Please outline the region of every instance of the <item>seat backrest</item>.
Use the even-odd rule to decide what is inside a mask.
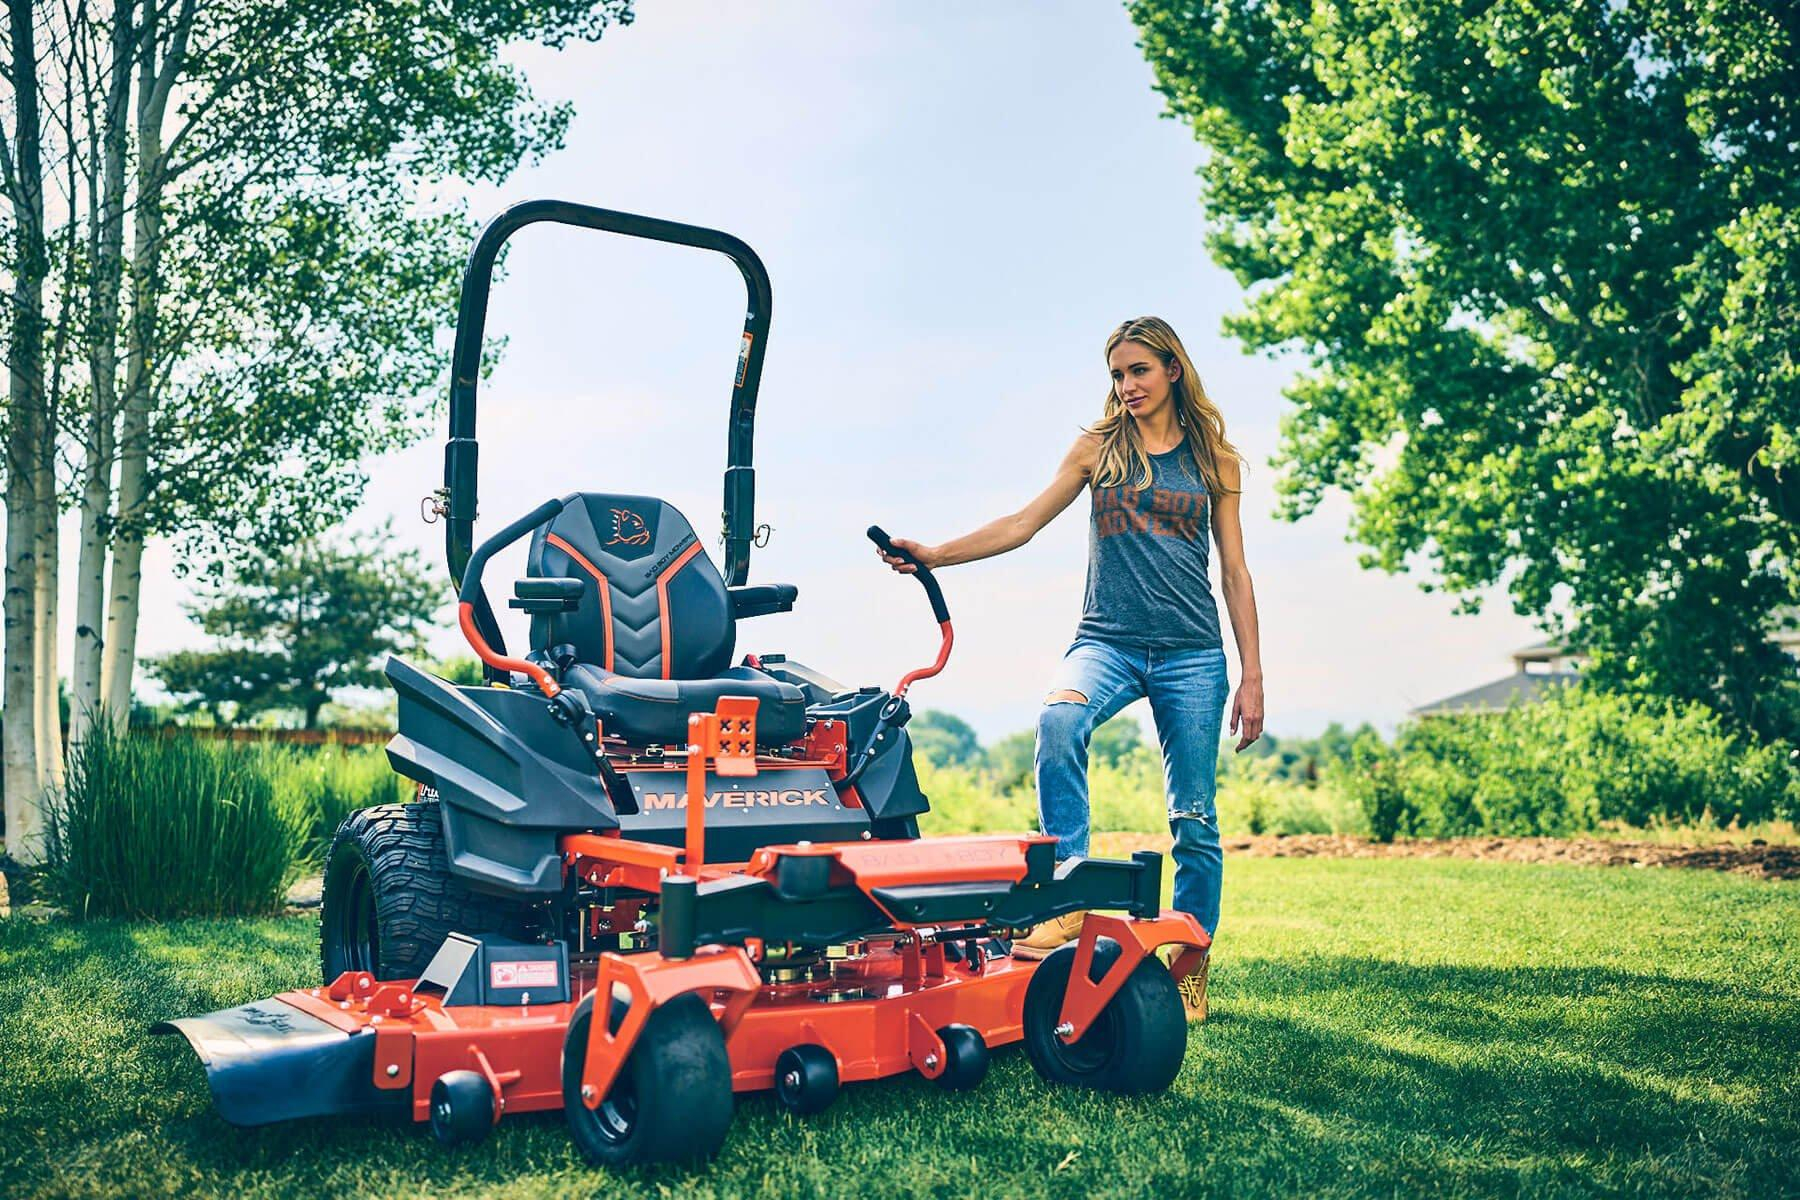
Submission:
[[[534,532],[528,552],[527,575],[536,578],[578,578],[588,583],[577,611],[531,617],[531,647],[537,651],[564,644],[574,645],[577,660],[634,678],[701,679],[714,677],[729,665],[735,642],[735,621],[725,584],[684,515],[662,500],[642,496],[578,493],[570,497],[562,513]]]

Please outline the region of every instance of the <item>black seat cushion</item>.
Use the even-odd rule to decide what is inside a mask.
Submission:
[[[735,623],[731,599],[719,574],[684,515],[666,502],[652,497],[580,492],[569,497],[562,512],[535,532],[528,551],[527,574],[535,578],[576,578],[587,583],[576,611],[532,617],[530,645],[535,651],[556,645],[573,645],[579,661],[631,678],[675,680],[709,679],[729,667],[735,643]]]
[[[805,732],[805,698],[799,689],[751,668],[731,667],[712,678],[699,680],[635,679],[578,662],[563,672],[563,685],[582,692],[607,734],[621,736],[631,742],[650,744],[686,744],[689,713],[714,711],[720,697],[745,696],[757,698],[757,743],[768,746],[784,744],[800,738]]]

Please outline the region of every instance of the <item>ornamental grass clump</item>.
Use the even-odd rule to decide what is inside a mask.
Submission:
[[[74,916],[152,918],[262,914],[278,910],[296,869],[296,850],[306,833],[307,813],[277,798],[262,753],[222,742],[203,742],[192,737],[116,733],[102,720],[71,754],[66,791],[49,806],[46,885],[58,903]]]
[[[318,748],[285,748],[267,751],[270,774],[279,801],[305,819],[296,854],[314,869],[321,868],[332,838],[341,822],[353,812],[374,805],[406,802],[414,798],[417,785],[394,771],[381,747],[347,748],[326,747]]]

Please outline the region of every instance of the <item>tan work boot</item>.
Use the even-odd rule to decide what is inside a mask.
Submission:
[[[1086,915],[1086,911],[1077,911],[1044,922],[1034,927],[1026,937],[1017,940],[1013,943],[1012,952],[1014,957],[1022,959],[1042,959],[1056,949],[1078,938]]]
[[[1198,1023],[1207,1020],[1209,1013],[1207,990],[1210,956],[1209,952],[1203,956],[1195,969],[1176,982],[1188,1023]],[[1186,947],[1175,947],[1165,957],[1165,965],[1172,968]]]

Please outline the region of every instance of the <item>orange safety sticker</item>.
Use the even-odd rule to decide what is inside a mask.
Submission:
[[[754,336],[752,332],[746,331],[743,335],[739,354],[736,381],[735,386],[741,388],[745,383]]]

